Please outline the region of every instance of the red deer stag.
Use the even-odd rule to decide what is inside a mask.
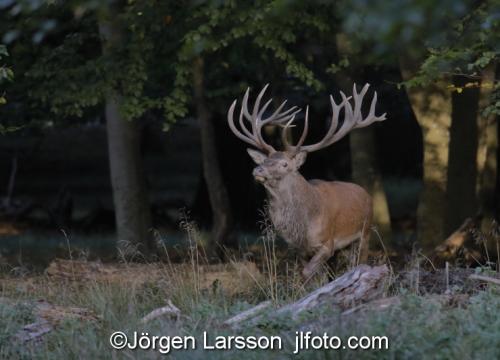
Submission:
[[[248,153],[257,165],[253,172],[254,179],[264,186],[268,196],[270,217],[275,228],[288,244],[297,249],[302,257],[310,260],[304,265],[303,274],[306,279],[313,276],[321,265],[337,251],[360,239],[358,262],[366,262],[372,217],[372,198],[362,187],[352,183],[336,181],[306,180],[298,171],[306,159],[307,153],[322,149],[338,141],[353,129],[367,126],[374,122],[386,120],[385,114],[376,117],[375,110],[378,95],[375,91],[368,115],[364,119],[361,111],[363,98],[368,90],[369,83],[358,94],[354,83],[353,92],[353,107],[350,98],[340,91],[342,100],[338,106],[330,95],[332,115],[330,126],[323,139],[316,144],[304,145],[308,130],[308,106],[306,110],[303,131],[296,145],[289,144],[286,133],[300,110],[295,106],[283,112],[286,100],[268,118],[263,117],[272,100],[267,101],[260,109],[260,104],[268,85],[259,93],[251,113],[248,108],[249,88],[243,98],[239,119],[240,131],[236,126],[233,117],[237,101],[233,102],[228,112],[228,122],[232,131],[238,138],[260,150],[247,149]],[[285,151],[277,151],[262,138],[262,128],[267,125],[278,125],[282,127],[282,140]],[[344,114],[343,122],[338,120],[342,109]],[[250,129],[245,124],[244,119],[250,123]]]

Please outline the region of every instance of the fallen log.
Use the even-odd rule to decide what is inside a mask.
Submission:
[[[226,320],[225,324],[236,327],[244,323],[255,325],[265,319],[273,318],[281,315],[288,314],[294,319],[304,312],[323,306],[331,306],[344,310],[358,304],[376,299],[382,296],[386,287],[386,283],[389,273],[389,268],[385,265],[373,267],[366,265],[359,265],[344,274],[340,277],[320,288],[308,294],[296,302],[282,307],[272,313],[271,315],[262,312],[272,304],[270,302],[263,303],[253,308]]]
[[[78,280],[85,280],[94,278],[99,275],[107,274],[112,272],[101,263],[97,262],[62,259],[57,258],[51,262],[45,272],[48,276],[61,279]]]
[[[360,302],[367,302],[381,296],[385,290],[386,280],[389,274],[389,270],[386,265],[371,267],[367,265],[359,265],[333,281],[305,296],[297,302],[288,305],[281,308],[277,311],[277,316],[286,313],[291,313],[294,318],[305,311],[313,309],[323,305],[327,305],[336,306],[342,309],[346,309]]]
[[[16,333],[15,338],[18,341],[24,343],[40,341],[43,336],[48,333],[52,331],[54,327],[47,320],[40,319],[33,323],[26,325],[20,330]]]
[[[34,322],[26,325],[14,335],[15,339],[24,343],[39,340],[46,334],[50,332],[66,320],[75,320],[83,322],[99,322],[101,318],[88,309],[76,307],[70,307],[54,305],[42,300],[34,302],[30,301],[18,301],[1,297],[0,304],[10,306],[22,305],[31,308],[35,318]]]
[[[137,284],[154,283],[171,278],[179,279],[191,270],[188,264],[178,264],[166,266],[160,263],[116,265],[92,261],[87,261],[55,258],[45,270],[45,274],[51,278],[67,281],[83,281],[90,280],[108,283],[132,283]],[[241,261],[224,264],[198,265],[198,278],[196,286],[202,291],[222,290],[225,295],[232,297],[238,295],[250,294],[258,283],[262,282],[263,276],[255,263],[248,261]]]
[[[473,274],[469,276],[469,279],[478,280],[494,284],[499,285],[500,285],[500,279],[486,276],[474,274]]]
[[[171,317],[177,320],[181,315],[181,311],[170,301],[172,300],[167,300],[167,305],[163,307],[154,310],[142,318],[140,322],[144,324],[153,320],[160,317],[166,316]]]
[[[242,322],[246,321],[259,315],[268,308],[272,305],[272,301],[268,300],[270,301],[265,301],[261,303],[256,306],[242,312],[232,317],[224,322],[223,324],[227,326],[234,326]]]

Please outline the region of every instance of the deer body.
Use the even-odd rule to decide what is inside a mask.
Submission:
[[[322,263],[332,256],[334,252],[351,244],[356,240],[360,239],[359,261],[366,262],[370,226],[372,219],[372,201],[370,195],[362,188],[356,184],[336,181],[330,182],[319,180],[312,180],[308,181],[297,171],[292,171],[277,181],[262,181],[268,196],[270,218],[279,235],[292,247],[297,249],[303,259],[311,259],[304,269],[304,277],[310,277]],[[276,167],[272,160],[285,161],[286,154],[277,152],[255,169],[254,174],[259,181],[259,176],[263,176],[265,171],[261,166]],[[254,160],[259,163],[259,159],[253,154]]]
[[[361,115],[361,100],[368,88],[367,84],[359,94],[353,89],[354,109],[350,106],[349,99],[341,92],[343,100],[339,106],[331,99],[333,111],[332,122],[326,136],[317,144],[302,146],[307,133],[308,119],[308,110],[306,110],[304,130],[296,147],[288,144],[285,133],[298,111],[295,107],[281,113],[284,103],[269,117],[263,120],[262,116],[270,102],[269,100],[260,110],[260,101],[267,87],[262,90],[257,99],[252,114],[247,110],[248,90],[245,95],[239,121],[242,132],[235,128],[233,116],[236,100],[228,112],[229,125],[234,133],[241,139],[265,152],[248,149],[248,153],[257,165],[253,172],[254,179],[264,186],[268,196],[270,217],[277,231],[289,245],[297,249],[302,257],[307,260],[302,274],[308,279],[315,274],[322,264],[338,250],[350,245],[356,240],[360,239],[359,262],[367,261],[368,244],[372,217],[372,199],[366,191],[356,184],[336,181],[306,180],[298,171],[306,159],[307,153],[329,145],[337,141],[353,128],[366,126],[375,121],[385,120],[385,114],[379,117],[375,116],[374,111],[376,100],[376,92],[372,102],[369,115],[365,120]],[[260,130],[265,124],[280,125],[285,124],[282,139],[286,151],[277,151],[263,140]],[[344,109],[345,117],[344,121],[338,129],[340,109]],[[251,122],[251,131],[242,123],[245,118]]]

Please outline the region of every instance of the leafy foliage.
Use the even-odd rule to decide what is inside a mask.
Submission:
[[[500,6],[493,0],[474,5],[470,2],[446,0],[438,3],[421,0],[407,0],[395,3],[383,1],[303,1],[266,0],[244,3],[233,1],[185,1],[179,4],[146,0],[128,1],[115,10],[113,21],[119,25],[123,34],[122,45],[107,54],[103,53],[99,25],[110,2],[77,0],[69,2],[37,2],[21,9],[17,14],[29,11],[29,22],[26,16],[16,16],[15,5],[8,5],[9,12],[1,15],[3,37],[12,42],[17,56],[32,58],[31,62],[16,64],[23,76],[23,85],[13,85],[16,95],[27,91],[33,104],[28,109],[43,108],[49,110],[30,114],[29,118],[47,117],[50,111],[51,120],[78,119],[97,112],[111,91],[117,92],[123,99],[122,111],[127,119],[139,118],[150,112],[163,113],[165,130],[189,113],[191,104],[192,62],[197,56],[207,59],[207,96],[215,101],[227,101],[245,87],[257,83],[272,82],[304,87],[307,91],[316,92],[328,87],[333,75],[359,65],[395,64],[398,52],[423,57],[420,70],[405,86],[419,86],[454,73],[467,74],[475,83],[484,68],[498,61]],[[354,50],[349,56],[338,57],[335,38],[341,33],[346,35]],[[498,113],[497,90],[487,113]]]
[[[424,86],[438,79],[449,79],[453,76],[463,76],[471,79],[467,86],[481,86],[482,71],[487,67],[498,63],[500,52],[500,3],[495,0],[490,0],[477,3],[466,1],[444,1],[436,2],[410,0],[394,2],[354,0],[340,3],[343,30],[352,37],[353,41],[363,44],[362,48],[370,50],[365,54],[368,63],[372,62],[396,61],[395,56],[403,56],[418,59],[420,68],[413,78],[402,84],[408,87]],[[498,80],[493,84],[483,84],[494,89],[490,104],[482,114],[500,114],[498,99]],[[450,90],[462,92],[463,88],[450,85]]]
[[[112,22],[118,26],[122,35],[121,44],[106,52],[102,51],[100,27],[105,20],[105,14],[110,5],[106,2],[85,1],[40,3],[29,12],[31,29],[20,31],[27,16],[15,17],[4,13],[5,22],[0,26],[4,31],[17,33],[13,45],[17,56],[34,59],[29,63],[19,64],[22,73],[26,75],[23,79],[25,84],[30,84],[24,89],[16,89],[18,95],[25,90],[37,108],[48,108],[53,121],[86,117],[97,111],[111,92],[118,93],[123,99],[122,113],[128,119],[138,118],[150,110],[161,109],[164,103],[163,97],[167,90],[161,80],[167,84],[173,75],[171,67],[164,63],[175,50],[175,43],[179,37],[177,29],[182,27],[182,23],[178,26],[167,19],[174,11],[181,19],[184,11],[180,5],[160,4],[151,0],[128,2],[117,8],[113,7]],[[43,40],[34,45],[33,37],[41,29],[46,29],[47,18],[58,25],[44,32]]]
[[[14,74],[11,68],[5,65],[1,65],[0,70],[0,84],[6,81],[12,82],[14,78]],[[1,123],[0,124],[0,135],[4,135],[10,132],[17,131],[20,127],[16,126],[7,126]],[[0,61],[2,61],[2,58],[9,56],[6,46],[0,43]],[[7,100],[4,93],[0,93],[0,106],[6,104]]]
[[[13,81],[14,75],[12,69],[8,67],[4,64],[3,63],[0,67],[0,84],[1,84],[6,81]],[[1,44],[0,45],[0,60],[1,62],[4,57],[6,57],[10,56],[5,45]],[[0,105],[4,105],[6,103],[6,99],[2,93],[0,96]]]
[[[183,37],[181,46],[177,54],[177,60],[174,66],[176,74],[173,91],[165,100],[165,108],[167,123],[166,127],[177,118],[187,113],[190,90],[191,64],[193,59],[198,56],[216,58],[228,68],[237,68],[241,62],[246,65],[247,70],[255,60],[259,71],[266,74],[266,66],[271,66],[271,63],[278,63],[288,78],[295,79],[316,91],[323,89],[324,85],[307,65],[308,59],[300,59],[301,55],[298,49],[301,38],[310,35],[318,37],[332,32],[331,19],[328,15],[332,13],[333,7],[329,5],[316,7],[298,2],[272,1],[258,1],[254,3],[242,4],[235,1],[221,2],[207,2],[193,9],[192,14],[187,20],[189,30]],[[248,46],[253,55],[247,57],[237,52],[243,53]],[[220,84],[223,88],[229,85]],[[237,92],[242,88],[238,87]]]
[[[484,2],[460,19],[453,23],[442,42],[437,46],[428,48],[428,55],[422,64],[419,73],[408,85],[424,84],[444,75],[464,75],[474,79],[480,79],[482,70],[491,64],[495,64],[498,60],[500,55],[500,3],[493,1]]]

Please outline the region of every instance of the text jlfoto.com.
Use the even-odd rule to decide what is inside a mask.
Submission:
[[[207,332],[203,332],[201,341],[193,336],[158,336],[135,332],[129,338],[124,332],[114,332],[109,339],[112,347],[118,350],[124,349],[137,350],[137,349],[158,351],[163,354],[167,354],[172,351],[193,350],[200,348],[207,351],[242,350],[284,350],[282,336],[238,336],[232,335],[211,337]],[[329,336],[326,332],[320,335],[314,335],[310,332],[299,331],[290,339],[293,355],[305,350],[337,350],[341,349],[384,350],[389,348],[389,339],[385,336],[366,336],[358,337],[354,336],[348,337],[344,343],[339,336]]]

